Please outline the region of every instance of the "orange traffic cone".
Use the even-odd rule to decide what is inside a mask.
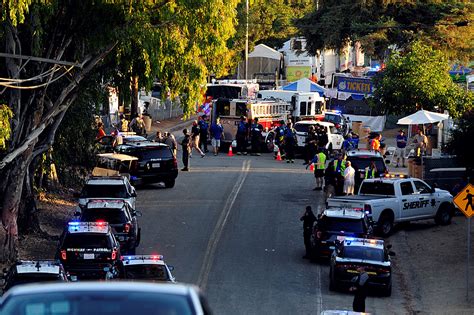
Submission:
[[[314,163],[311,163],[309,169],[310,171],[314,171]]]
[[[232,145],[229,146],[228,156],[230,157],[234,156],[233,153],[232,149]]]
[[[278,161],[282,161],[280,150],[278,149],[276,160]]]

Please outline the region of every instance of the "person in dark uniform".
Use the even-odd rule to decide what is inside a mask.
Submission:
[[[262,125],[258,123],[258,117],[257,119],[256,117],[251,125],[251,132],[250,130],[251,136],[251,140],[252,154],[255,155],[259,156],[260,154],[261,139],[262,137],[263,127]]]
[[[318,136],[314,127],[315,126],[310,126],[305,140],[304,159],[305,160],[304,165],[305,165],[309,164],[317,152],[317,146]]]
[[[189,171],[189,157],[191,149],[190,142],[191,144],[191,138],[189,134],[187,128],[183,130],[184,137],[182,141],[181,140],[182,150],[182,160],[184,167],[180,170],[183,171]]]
[[[287,122],[287,127],[285,133],[284,142],[285,146],[286,158],[287,163],[294,163],[296,146],[297,146],[296,131],[293,127],[293,126],[292,122]]]
[[[353,279],[354,285],[350,289],[351,292],[354,292],[353,311],[358,312],[365,312],[365,301],[367,296],[368,290],[368,282],[369,276],[362,265],[357,270],[359,273],[359,275]]]
[[[284,140],[286,129],[286,125],[284,120],[280,120],[279,125],[275,130],[275,143],[278,147],[282,159],[285,158],[284,144]],[[279,152],[275,152],[275,160],[277,157],[277,153]]]
[[[311,235],[313,231],[313,226],[316,219],[315,215],[313,214],[311,206],[307,206],[305,212],[301,218],[300,217],[300,221],[303,221],[303,228],[304,232],[303,234],[304,238],[304,242],[306,253],[303,257],[305,259],[309,259],[311,254]]]
[[[200,149],[202,146],[202,150],[204,150],[204,153],[208,153],[209,152],[207,146],[208,137],[209,125],[207,121],[207,117],[206,115],[202,115],[200,119],[198,125],[199,123],[200,132],[199,145]]]
[[[243,154],[247,156],[248,137],[249,130],[249,126],[244,116],[240,116],[240,121],[237,127],[236,141],[237,143],[237,155]]]

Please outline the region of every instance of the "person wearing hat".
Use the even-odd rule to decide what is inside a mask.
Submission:
[[[401,157],[402,163],[402,167],[406,167],[405,166],[406,147],[408,140],[404,133],[404,130],[400,129],[398,134],[396,137],[397,150],[396,148],[397,162],[396,167],[399,167],[399,162]]]

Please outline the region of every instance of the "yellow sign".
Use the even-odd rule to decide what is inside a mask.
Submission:
[[[293,82],[298,80],[302,78],[310,78],[311,76],[311,66],[287,66],[286,70],[286,74],[287,82]]]
[[[465,188],[454,197],[453,201],[456,206],[465,214],[465,216],[469,218],[474,215],[474,186],[470,184],[468,184]]]

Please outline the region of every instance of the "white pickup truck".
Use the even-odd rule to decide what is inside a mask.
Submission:
[[[354,208],[363,209],[374,222],[379,232],[384,236],[388,236],[392,231],[394,223],[434,218],[436,223],[442,225],[449,225],[454,214],[453,196],[447,191],[431,187],[421,180],[414,178],[397,178],[368,179],[364,180],[359,189],[359,195],[328,198],[328,208],[338,207],[339,208]]]

